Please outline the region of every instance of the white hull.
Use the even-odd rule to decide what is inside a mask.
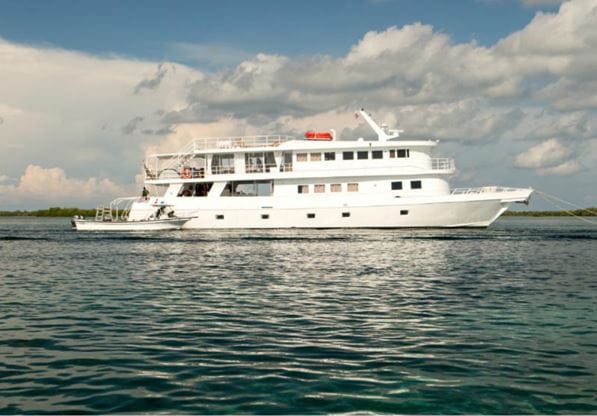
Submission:
[[[76,230],[83,231],[147,231],[170,230],[174,230],[181,229],[185,223],[189,221],[189,218],[168,218],[170,219],[156,220],[132,221],[100,221],[90,220],[72,219],[73,226]]]
[[[302,201],[298,198],[243,198],[243,202],[235,198],[219,198],[212,201],[207,198],[174,198],[168,201],[179,215],[195,216],[182,227],[188,229],[242,228],[253,229],[292,228],[388,228],[431,227],[487,227],[492,223],[505,211],[512,202],[527,202],[532,192],[532,189],[518,189],[507,192],[490,192],[472,195],[446,195],[442,197],[377,199],[373,196],[356,198],[342,203],[338,200],[310,198]],[[130,215],[147,215],[151,207],[136,203]]]

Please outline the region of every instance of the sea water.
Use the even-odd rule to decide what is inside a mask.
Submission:
[[[597,227],[567,218],[503,218],[488,229],[207,231],[199,230],[150,233],[88,233],[71,231],[68,219],[2,218],[0,222],[0,413],[106,413],[110,412],[233,413],[321,413],[354,412],[434,413],[597,413]]]

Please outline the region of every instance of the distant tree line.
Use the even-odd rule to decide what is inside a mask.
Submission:
[[[15,211],[0,211],[0,216],[6,217],[7,216],[50,217],[71,217],[75,215],[79,215],[88,217],[91,216],[95,216],[95,209],[68,208],[56,207],[50,207],[52,208],[30,211],[19,210]]]
[[[597,212],[597,207],[591,207],[593,208],[588,208],[569,211],[507,211],[502,215],[507,216],[528,216],[532,217],[561,216],[570,216],[574,215],[579,216],[595,216]]]

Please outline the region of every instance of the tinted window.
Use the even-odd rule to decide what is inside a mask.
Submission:
[[[358,151],[357,154],[357,159],[361,160],[368,159],[368,151]]]
[[[327,152],[325,153],[324,154],[324,159],[327,161],[335,160],[335,153],[333,152]]]
[[[375,150],[373,151],[372,152],[372,159],[382,159],[383,157],[383,151],[379,150]]]
[[[397,156],[400,158],[404,158],[409,157],[409,150],[407,149],[398,149],[397,152]]]
[[[307,216],[307,218],[315,218],[315,214],[313,213],[308,213]]]
[[[401,190],[403,189],[401,181],[396,181],[391,183],[391,189],[394,190]]]
[[[409,211],[407,210],[400,210],[400,215],[408,215]]]
[[[343,152],[343,159],[346,160],[353,160],[354,158],[354,152]]]
[[[422,187],[422,182],[419,180],[415,181],[411,181],[411,189],[421,189]]]

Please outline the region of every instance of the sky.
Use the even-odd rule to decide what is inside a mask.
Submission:
[[[432,138],[440,140],[439,156],[455,157],[458,171],[451,180],[453,186],[529,186],[585,207],[597,205],[597,0],[344,0],[287,2],[259,0],[186,1],[122,0],[85,1],[65,0],[0,0],[0,210],[70,206],[91,207],[119,196],[138,194],[142,186],[143,156],[156,151],[175,151],[197,136],[282,133],[300,136],[307,128],[336,129],[344,139],[371,134],[353,116],[354,110],[364,106],[378,121],[404,128],[406,138]],[[531,209],[553,208],[537,197],[531,202]]]

